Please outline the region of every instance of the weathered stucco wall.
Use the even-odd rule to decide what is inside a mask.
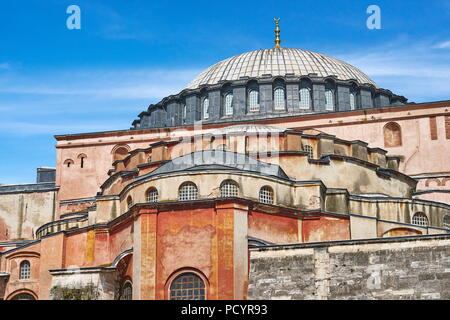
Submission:
[[[450,299],[450,236],[416,237],[356,242],[333,243],[312,246],[304,245],[295,247],[278,247],[270,249],[252,249],[249,279],[249,299],[396,299]]]
[[[34,239],[36,229],[42,225],[55,220],[55,205],[56,191],[46,191],[42,192],[16,193],[0,193],[0,241],[5,240],[28,239]]]

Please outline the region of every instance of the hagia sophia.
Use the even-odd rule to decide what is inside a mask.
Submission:
[[[321,53],[281,46],[279,23],[276,19],[275,47],[243,53],[217,63],[203,71],[182,90],[144,109],[126,130],[56,135],[56,168],[38,167],[36,184],[0,185],[0,300],[89,299],[112,300],[379,299],[450,299],[450,107],[450,101],[415,103],[380,86],[355,66]]]

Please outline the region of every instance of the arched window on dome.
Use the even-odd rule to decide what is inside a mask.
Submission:
[[[350,91],[350,98],[349,96],[350,102],[349,100],[350,106],[350,110],[354,110],[359,109],[359,89],[356,83],[352,82],[351,84]]]
[[[429,222],[427,216],[423,213],[420,212],[415,214],[414,215],[412,219],[412,224],[419,226],[425,227],[429,225]]]
[[[20,267],[20,274],[19,276],[21,280],[26,280],[30,279],[31,272],[31,268],[30,263],[28,260],[25,260],[21,262]]]
[[[184,125],[187,121],[187,108],[186,104],[183,104],[182,107],[182,121]]]
[[[259,92],[256,90],[250,90],[249,94],[248,95],[248,102],[249,106],[248,107],[250,112],[259,112],[260,108],[259,97]]]
[[[328,111],[333,111],[335,110],[336,102],[335,96],[336,90],[336,85],[334,81],[328,78],[325,82],[325,110]]]
[[[274,110],[285,110],[286,103],[285,96],[285,89],[282,87],[276,87],[274,91]]]
[[[299,108],[303,110],[306,110],[311,109],[311,90],[308,88],[301,88],[299,91]]]
[[[384,126],[383,132],[384,136],[384,141],[385,147],[397,147],[402,146],[402,137],[401,128],[399,124],[394,122],[390,122]]]
[[[355,110],[356,108],[356,94],[354,93],[350,93],[350,110]]]
[[[225,95],[225,99],[224,106],[225,116],[232,116],[233,114],[233,94],[231,93],[229,93]]]
[[[209,119],[209,99],[207,98],[206,97],[203,101],[203,119]]]
[[[335,106],[334,91],[330,89],[329,89],[325,91],[325,107],[326,111],[334,111]]]

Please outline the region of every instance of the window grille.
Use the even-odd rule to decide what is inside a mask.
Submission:
[[[417,213],[413,216],[412,223],[412,224],[420,226],[428,226],[428,219],[426,215],[422,213]]]
[[[302,150],[308,153],[308,159],[312,159],[313,157],[313,149],[312,147],[308,145],[304,145],[302,149],[304,149]]]
[[[259,195],[259,199],[261,203],[268,204],[273,204],[274,200],[274,196],[273,191],[270,187],[264,187],[260,189]]]
[[[274,92],[274,109],[277,110],[284,110],[285,108],[285,92],[283,88],[276,88]]]
[[[237,197],[238,195],[238,187],[236,183],[232,181],[226,181],[224,182],[223,182],[220,189],[221,193],[221,197],[224,198]]]
[[[186,201],[197,200],[198,196],[198,190],[196,185],[192,183],[186,183],[181,186],[179,190],[179,200],[182,201]]]
[[[225,97],[225,115],[228,116],[233,115],[233,95],[231,94],[227,94]]]
[[[30,266],[30,262],[28,261],[23,261],[20,265],[20,279],[25,280],[30,279],[31,270]]]
[[[251,90],[249,94],[249,111],[251,112],[255,112],[259,111],[260,108],[259,103],[259,92],[255,90]]]
[[[311,97],[310,90],[307,88],[302,88],[299,93],[299,103],[300,109],[306,109],[306,110],[311,108]]]
[[[209,99],[207,98],[206,97],[203,101],[203,115],[204,119],[208,119],[209,117]]]
[[[147,191],[147,202],[153,203],[158,202],[158,192],[156,188],[153,188]]]
[[[174,279],[170,286],[170,300],[206,300],[206,289],[205,284],[200,277],[193,273],[185,273],[180,275]]]
[[[334,96],[333,91],[330,90],[326,90],[325,95],[325,107],[327,111],[333,111],[334,109]]]

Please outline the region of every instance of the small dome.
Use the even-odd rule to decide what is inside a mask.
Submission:
[[[186,88],[193,89],[205,84],[213,85],[221,81],[228,81],[237,80],[243,77],[260,77],[266,74],[270,74],[273,76],[284,76],[291,73],[295,76],[307,76],[310,74],[316,74],[320,77],[335,76],[340,80],[355,80],[360,84],[371,84],[378,88],[377,84],[360,70],[353,66],[340,60],[318,53],[305,50],[288,48],[274,48],[270,49],[257,50],[241,54],[222,61],[208,68],[195,78]]]

